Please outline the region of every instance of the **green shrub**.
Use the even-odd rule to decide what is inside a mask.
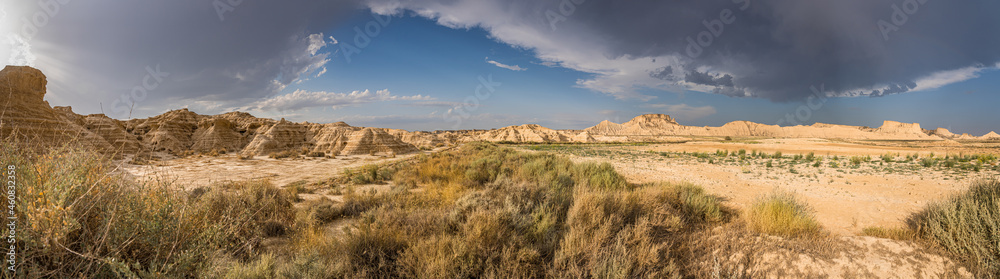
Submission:
[[[890,163],[894,161],[895,155],[891,154],[892,153],[888,153],[880,156],[880,157],[883,162]]]
[[[987,277],[1000,274],[1000,219],[1000,181],[994,180],[986,180],[973,183],[969,190],[959,195],[954,196],[947,200],[930,204],[920,212],[910,217],[907,222],[911,229],[915,230],[919,235],[935,242],[954,255],[969,262],[976,270],[979,276]]]
[[[812,215],[808,206],[799,200],[792,194],[783,192],[775,192],[767,196],[757,199],[744,214],[743,219],[746,225],[750,230],[761,233],[790,237],[809,236],[819,235],[820,231],[820,227],[818,223]]]
[[[862,163],[870,161],[870,157],[866,156],[852,156],[850,159],[851,164],[855,166],[856,167],[861,165]]]
[[[921,165],[926,168],[927,168],[931,167],[935,165],[937,160],[932,157],[926,157],[928,158],[923,158],[921,161]]]

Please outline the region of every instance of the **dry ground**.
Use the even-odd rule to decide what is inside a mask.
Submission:
[[[765,139],[726,141],[704,139],[670,144],[572,145],[516,145],[518,149],[561,153],[576,161],[608,161],[632,183],[664,181],[673,182],[690,182],[704,187],[707,192],[722,198],[727,205],[743,209],[757,197],[778,188],[794,192],[811,205],[819,222],[835,236],[818,242],[789,240],[766,236],[749,239],[727,237],[728,231],[720,228],[711,233],[721,242],[733,241],[734,252],[724,248],[706,252],[715,255],[741,255],[750,247],[758,247],[749,271],[758,277],[810,277],[853,278],[857,277],[908,278],[971,277],[970,273],[940,252],[915,243],[859,236],[862,228],[869,226],[901,227],[904,219],[930,202],[965,189],[973,179],[999,176],[995,162],[979,171],[961,170],[937,166],[929,168],[921,166],[918,159],[905,162],[907,155],[925,158],[933,152],[938,159],[946,154],[996,153],[999,149],[991,144],[944,145],[916,142],[847,142],[816,139]],[[408,154],[392,158],[372,156],[345,156],[334,158],[316,158],[272,159],[263,156],[244,161],[233,155],[215,157],[199,156],[163,161],[155,161],[148,165],[126,165],[125,170],[141,179],[167,180],[192,188],[230,180],[266,178],[283,187],[295,184],[311,184],[311,191],[299,195],[305,201],[326,198],[339,202],[343,200],[341,188],[321,187],[314,184],[342,174],[345,169],[404,160],[418,154]],[[781,150],[784,159],[764,158],[739,159],[738,155],[724,156],[715,155],[719,149],[734,153],[741,149],[745,150],[747,158],[756,151],[770,154]],[[325,226],[332,235],[340,235],[356,220],[342,219]],[[390,185],[357,185],[355,191],[388,191]],[[869,155],[871,160],[855,166],[849,162],[850,156]],[[792,160],[794,155],[811,153],[817,157],[814,161]],[[884,162],[879,156],[890,152],[897,154],[891,163]],[[813,167],[816,160],[821,166]]]
[[[183,186],[187,189],[213,185],[220,182],[254,179],[269,179],[276,185],[283,187],[292,183],[303,181],[307,184],[316,182],[342,174],[345,169],[357,168],[369,164],[378,164],[399,161],[414,157],[420,153],[412,153],[393,157],[363,155],[345,156],[339,156],[335,158],[323,158],[303,157],[279,159],[273,159],[266,156],[257,156],[251,159],[241,160],[235,155],[208,156],[198,155],[177,159],[162,161],[154,161],[147,165],[124,165],[125,170],[136,177],[141,181],[164,181]]]
[[[778,188],[796,193],[813,207],[817,218],[826,229],[838,235],[856,235],[867,226],[901,227],[905,218],[931,202],[968,188],[969,182],[980,178],[1000,176],[994,165],[986,165],[979,171],[938,167],[924,168],[918,159],[903,163],[907,155],[924,158],[933,153],[937,159],[946,155],[997,154],[1000,150],[996,146],[973,144],[961,146],[914,142],[848,142],[819,139],[761,139],[729,141],[706,140],[667,144],[586,145],[541,146],[521,145],[522,149],[551,151],[568,155],[575,161],[608,161],[634,184],[654,181],[690,182],[704,187],[707,192],[722,197],[729,206],[744,208],[760,196]],[[721,157],[714,154],[720,150],[737,153],[741,149],[745,150],[748,157],[755,151],[772,155],[779,150],[785,159],[767,159],[761,158],[741,160],[736,156]],[[812,165],[816,162],[793,161],[791,156],[811,153],[822,160],[819,168]],[[855,167],[850,161],[851,156],[870,156],[870,160]],[[895,158],[893,163],[883,162],[880,156],[892,152]],[[708,153],[706,158],[693,157],[694,152]],[[838,168],[831,167],[830,162],[836,162]],[[769,160],[773,167],[765,166]]]

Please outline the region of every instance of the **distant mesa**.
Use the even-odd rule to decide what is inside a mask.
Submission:
[[[116,120],[101,114],[81,115],[74,113],[71,107],[52,107],[43,99],[47,82],[41,71],[30,67],[8,66],[0,72],[0,89],[9,88],[0,98],[4,113],[0,117],[0,138],[13,137],[35,143],[39,147],[53,147],[72,141],[86,148],[117,154],[155,153],[176,155],[214,151],[235,152],[245,156],[262,155],[285,151],[331,155],[382,154],[403,154],[442,146],[474,141],[536,143],[656,142],[685,137],[726,137],[815,138],[861,140],[965,140],[969,141],[1000,140],[1000,135],[992,132],[978,138],[967,134],[957,135],[946,129],[923,130],[919,124],[885,121],[879,128],[818,123],[808,126],[783,127],[744,121],[734,121],[718,127],[683,126],[667,114],[653,114],[641,115],[621,124],[606,120],[583,130],[555,130],[535,124],[528,124],[489,130],[469,130],[428,132],[351,126],[344,122],[321,124],[259,118],[244,112],[230,112],[217,115],[201,115],[184,108],[144,119]]]

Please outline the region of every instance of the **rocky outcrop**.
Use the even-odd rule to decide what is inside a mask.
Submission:
[[[534,124],[525,124],[527,125],[505,127],[500,129],[487,131],[478,136],[477,139],[482,141],[499,142],[568,142],[571,137],[563,132],[551,129]]]
[[[944,128],[938,128],[934,130],[931,130],[929,134],[937,136],[943,138],[947,138],[949,139],[958,137],[959,136],[955,134]]]
[[[217,150],[223,150],[227,152],[240,151],[247,143],[247,137],[237,131],[235,124],[226,118],[220,117],[218,118],[201,120],[192,137],[193,144],[191,150],[198,152],[205,152]]]
[[[76,144],[84,148],[106,151],[113,151],[114,147],[105,139],[83,127],[81,119],[67,117],[62,110],[58,111],[52,108],[43,98],[46,91],[47,80],[39,70],[30,67],[8,66],[0,72],[0,120],[0,138],[7,140],[15,139],[27,143],[33,148],[41,150],[66,144]]]
[[[282,120],[268,126],[261,128],[257,134],[249,144],[243,149],[241,153],[246,154],[260,155],[289,150],[311,149],[312,145],[308,140],[311,134],[304,125],[287,121],[283,119]]]
[[[350,155],[377,154],[385,154],[389,155],[402,154],[418,151],[414,146],[403,142],[397,138],[387,133],[385,129],[375,128],[365,128],[360,131],[355,132],[351,134],[341,154]]]
[[[980,137],[980,139],[985,140],[996,140],[1000,139],[1000,135],[993,131],[990,132]]]
[[[112,147],[115,152],[120,152],[124,154],[136,154],[142,150],[142,144],[135,135],[128,133],[122,122],[110,118],[102,114],[93,114],[82,118],[84,124],[84,128],[98,135],[106,140]]]

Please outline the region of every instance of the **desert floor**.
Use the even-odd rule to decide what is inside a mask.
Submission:
[[[778,189],[796,193],[812,206],[819,221],[832,233],[842,235],[856,235],[867,226],[903,227],[906,218],[927,204],[963,190],[975,179],[1000,176],[996,162],[982,166],[978,171],[942,166],[941,162],[931,167],[922,166],[920,160],[934,154],[936,159],[947,155],[1000,154],[1000,145],[968,143],[944,145],[926,142],[851,142],[817,139],[764,139],[725,141],[714,139],[693,139],[682,143],[658,144],[616,144],[512,145],[516,148],[537,152],[552,152],[566,155],[575,161],[596,161],[609,162],[632,183],[658,182],[689,182],[704,187],[708,193],[719,196],[730,206],[743,209],[760,196]],[[185,158],[153,162],[147,165],[124,165],[125,170],[143,180],[171,182],[189,189],[231,180],[269,178],[275,185],[286,186],[295,183],[314,184],[342,174],[345,170],[369,164],[380,164],[405,160],[420,153],[391,157],[359,155],[333,158],[317,158],[273,159],[262,156],[242,161],[234,155],[224,155],[216,157],[195,155]],[[341,200],[340,191],[319,188],[315,193],[336,200]],[[849,160],[853,156],[869,156],[866,161],[855,165]],[[386,190],[387,185],[365,185],[362,189]],[[815,159],[794,158],[812,152]],[[773,152],[782,152],[782,159],[773,159]],[[736,153],[741,149],[747,153],[742,160]],[[888,163],[881,157],[887,154],[890,159]],[[751,154],[764,153],[768,158]],[[721,150],[731,155],[716,154]],[[919,157],[908,160],[907,156]]]
[[[665,181],[672,182],[688,182],[702,186],[707,192],[723,198],[726,204],[743,209],[760,196],[777,189],[796,193],[811,205],[818,219],[829,232],[842,235],[856,235],[867,226],[898,227],[904,226],[905,219],[929,203],[966,189],[972,180],[1000,176],[996,163],[984,166],[978,171],[944,167],[939,163],[932,167],[925,167],[919,162],[933,153],[936,159],[947,155],[996,154],[1000,149],[987,144],[968,144],[964,146],[945,146],[929,143],[897,142],[848,142],[819,139],[764,139],[748,141],[735,141],[695,140],[683,143],[663,144],[583,145],[523,145],[518,147],[529,150],[545,150],[569,155],[575,161],[608,161],[632,183]],[[757,157],[740,160],[737,155],[719,156],[716,151],[737,152],[742,149],[749,158],[755,151],[771,156],[776,152],[782,152],[783,159],[763,158]],[[794,160],[794,155],[806,155],[811,152],[815,155],[814,161]],[[868,156],[867,161],[855,165],[849,159],[855,156]],[[882,160],[882,155],[890,156],[892,163]],[[906,162],[907,156],[920,157]],[[831,167],[833,161],[838,167]]]

